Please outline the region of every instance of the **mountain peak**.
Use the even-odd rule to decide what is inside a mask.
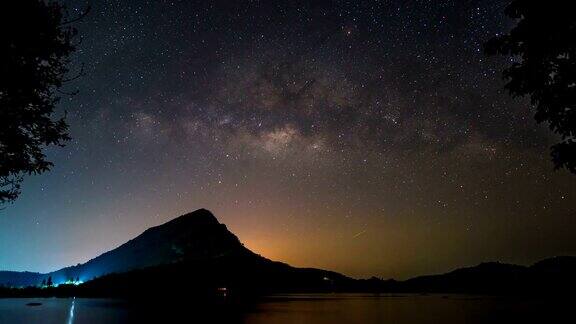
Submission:
[[[177,217],[170,221],[164,224],[160,225],[161,226],[170,224],[174,223],[198,226],[207,225],[213,225],[220,224],[216,217],[207,209],[202,208],[191,212]]]
[[[94,277],[116,272],[121,272],[153,266],[176,263],[186,260],[207,260],[228,255],[243,255],[250,252],[241,243],[236,236],[227,229],[225,225],[220,223],[214,215],[206,209],[198,209],[198,210],[179,216],[163,224],[149,228],[141,234],[125,243],[117,248],[107,252],[79,266],[61,269],[56,273],[63,273],[62,278],[79,276],[84,282]],[[56,274],[52,273],[54,279]]]

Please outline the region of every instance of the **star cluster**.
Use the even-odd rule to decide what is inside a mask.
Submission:
[[[119,1],[69,2],[72,15],[90,4],[92,13],[77,25],[82,39],[74,60],[85,64],[86,76],[67,85],[80,91],[76,97],[65,97],[59,109],[68,111],[73,140],[66,148],[49,151],[56,165],[52,173],[27,179],[22,198],[0,214],[0,265],[16,269],[45,271],[83,261],[118,245],[147,228],[197,208],[210,208],[248,247],[268,257],[296,265],[329,268],[355,276],[406,277],[491,260],[526,263],[552,255],[576,252],[572,233],[576,228],[574,204],[576,178],[563,171],[553,172],[547,149],[554,139],[543,125],[535,125],[527,99],[508,97],[499,73],[508,62],[502,58],[486,58],[481,45],[489,38],[508,30],[513,22],[504,17],[505,0],[432,1]]]

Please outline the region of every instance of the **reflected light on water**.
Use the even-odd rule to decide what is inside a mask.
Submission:
[[[73,324],[74,320],[74,314],[75,302],[75,298],[74,296],[70,307],[70,309],[67,324]]]

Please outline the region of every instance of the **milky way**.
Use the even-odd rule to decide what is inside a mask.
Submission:
[[[69,2],[72,15],[90,3],[92,13],[77,25],[82,39],[74,59],[77,68],[84,63],[87,76],[66,85],[80,93],[63,99],[58,109],[67,111],[73,139],[66,147],[48,150],[55,167],[49,174],[27,178],[21,199],[0,213],[0,268],[45,271],[84,261],[118,245],[152,226],[194,209],[209,208],[250,248],[265,256],[297,265],[328,268],[355,276],[407,277],[492,260],[527,263],[552,255],[576,253],[575,177],[564,171],[552,171],[548,148],[555,141],[544,125],[536,125],[526,98],[509,98],[499,74],[510,60],[486,57],[482,52],[482,42],[511,28],[513,22],[503,16],[505,1],[448,1],[264,1],[153,1]]]

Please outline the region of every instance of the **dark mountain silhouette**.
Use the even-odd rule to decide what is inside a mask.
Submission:
[[[209,210],[201,209],[194,212],[180,216],[164,224],[147,229],[140,235],[117,248],[101,255],[83,264],[62,269],[52,274],[56,281],[65,280],[65,278],[78,276],[85,281],[107,274],[127,271],[151,266],[181,262],[186,259],[190,260],[212,258],[226,256],[247,254],[251,252],[243,246],[235,235],[228,231],[225,225],[219,223]]]
[[[0,272],[0,285],[19,286],[39,285],[42,280],[52,276],[54,283],[61,283],[71,278],[78,278],[83,281],[88,281],[101,276],[114,273],[122,273],[137,269],[150,268],[139,272],[131,272],[132,275],[138,274],[151,273],[160,269],[183,268],[193,265],[194,271],[205,271],[207,275],[219,274],[221,276],[234,277],[236,273],[224,273],[228,270],[234,270],[240,274],[239,264],[254,270],[249,273],[259,273],[254,269],[264,267],[270,274],[284,271],[286,276],[294,272],[304,274],[312,274],[321,283],[325,285],[330,282],[325,277],[348,279],[344,276],[333,272],[311,269],[296,269],[282,263],[271,261],[252,252],[243,245],[236,236],[229,231],[224,224],[219,223],[210,211],[201,209],[191,213],[183,215],[164,224],[148,229],[140,235],[117,248],[101,255],[83,264],[66,268],[46,274],[12,272],[8,271]],[[176,280],[180,282],[184,279],[171,277],[162,280]],[[190,277],[190,271],[186,274],[181,274],[186,278]],[[110,276],[110,278],[122,277],[126,275]],[[149,278],[149,282],[158,281]],[[168,265],[178,265],[175,267],[168,267]]]
[[[256,254],[244,247],[237,237],[233,234],[208,211],[202,209],[179,217],[162,225],[151,228],[128,242],[85,263],[46,274],[10,272],[0,272],[0,285],[19,286],[36,285],[50,276],[55,283],[62,283],[68,279],[77,277],[87,282],[77,287],[63,285],[56,289],[46,290],[10,291],[11,295],[40,294],[88,296],[112,296],[181,295],[187,298],[191,295],[204,297],[221,293],[243,295],[258,294],[274,292],[338,291],[435,293],[516,294],[549,293],[572,293],[576,287],[576,257],[556,257],[543,260],[531,266],[522,266],[495,262],[483,263],[477,266],[459,269],[443,274],[417,277],[404,281],[372,279],[366,280],[356,280],[334,272],[324,270],[296,268],[280,262],[275,262]]]
[[[494,262],[483,263],[477,266],[458,269],[445,274],[422,276],[402,281],[380,281],[376,283],[379,290],[396,292],[441,293],[464,293],[487,294],[518,294],[522,295],[540,293],[572,293],[576,288],[576,257],[564,256],[546,259],[538,262],[531,266],[524,266]]]

